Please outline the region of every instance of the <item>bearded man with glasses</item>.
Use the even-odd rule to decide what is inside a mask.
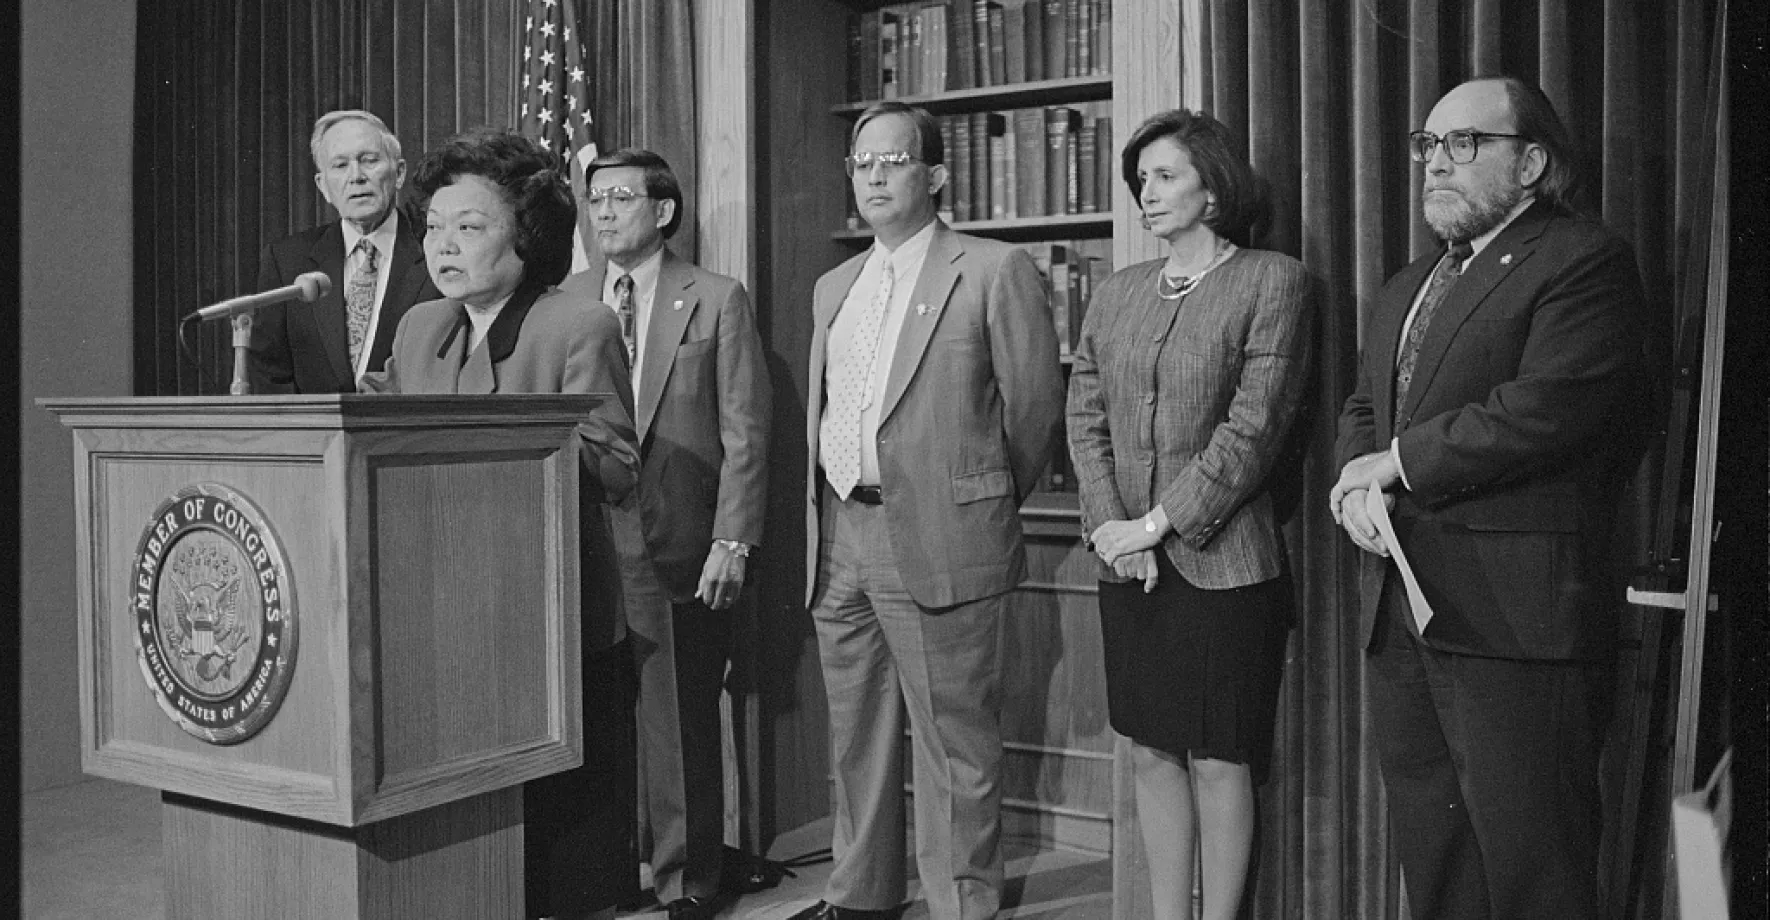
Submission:
[[[829,709],[835,791],[834,867],[823,898],[794,920],[847,920],[894,917],[907,897],[903,755],[905,706],[912,740],[917,873],[931,914],[939,920],[983,920],[998,913],[1004,883],[1000,849],[1001,695],[999,647],[1008,594],[1024,577],[1026,565],[1019,511],[1059,442],[1064,390],[1047,290],[1028,254],[1004,243],[957,234],[935,216],[937,198],[948,179],[937,122],[924,110],[889,101],[869,108],[856,122],[845,167],[861,214],[875,234],[875,244],[824,275],[815,286],[808,395],[807,596],[817,635]]]
[[[1423,218],[1442,243],[1391,278],[1370,308],[1357,386],[1340,416],[1337,451],[1342,473],[1330,492],[1330,512],[1360,550],[1363,597],[1357,634],[1371,665],[1370,703],[1395,838],[1413,918],[1596,918],[1600,815],[1598,758],[1612,693],[1609,676],[1625,577],[1613,567],[1610,547],[1615,511],[1642,435],[1637,387],[1644,365],[1644,294],[1630,243],[1574,211],[1575,162],[1566,131],[1542,90],[1514,77],[1470,80],[1445,95],[1408,142],[1412,158],[1423,165]],[[1419,604],[1411,600],[1392,554],[1401,551],[1420,587]],[[1375,521],[1391,519],[1393,547]]]

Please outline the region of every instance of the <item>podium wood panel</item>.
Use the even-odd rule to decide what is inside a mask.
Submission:
[[[582,763],[577,554],[579,443],[575,428],[597,396],[403,397],[343,395],[217,399],[45,400],[75,433],[83,756],[88,773],[259,811],[345,826],[369,824],[514,785]],[[214,744],[186,733],[161,709],[137,662],[133,558],[157,507],[181,489],[201,481],[225,484],[256,506],[284,551],[298,646],[292,677],[277,713],[258,733],[236,744]]]
[[[521,920],[523,914],[521,789],[514,787],[356,828],[345,828],[260,813],[175,794],[164,794],[162,809],[166,915],[184,920],[408,920]]]

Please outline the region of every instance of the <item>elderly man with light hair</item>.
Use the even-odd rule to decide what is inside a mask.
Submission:
[[[322,271],[333,281],[329,292],[312,303],[292,302],[264,308],[255,317],[251,343],[253,392],[313,393],[355,392],[362,374],[383,369],[400,318],[412,305],[441,297],[426,272],[422,249],[423,221],[398,207],[398,195],[407,174],[399,140],[380,118],[364,110],[338,110],[319,117],[310,140],[317,188],[339,218],[267,245],[259,261],[258,290],[290,285],[299,274]]]

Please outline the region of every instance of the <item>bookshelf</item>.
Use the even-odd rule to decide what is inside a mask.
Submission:
[[[921,106],[939,121],[949,178],[940,203],[941,215],[955,230],[1017,244],[1030,253],[1045,279],[1060,346],[1059,360],[1067,370],[1093,285],[1111,273],[1115,166],[1111,102],[1112,0],[920,0],[859,3],[846,19],[845,102],[828,107],[845,129],[871,105],[885,99]],[[1073,536],[1080,519],[1066,445],[1059,445],[1039,486],[1039,500],[1022,515],[1026,527]],[[874,238],[850,200],[844,225],[830,233],[833,241],[864,246]]]

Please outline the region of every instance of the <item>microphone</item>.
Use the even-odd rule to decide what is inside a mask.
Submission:
[[[259,293],[235,297],[200,309],[186,316],[185,321],[193,319],[206,320],[228,318],[245,313],[249,313],[266,306],[293,300],[311,303],[331,292],[332,280],[323,272],[315,271],[299,275],[292,284]]]

